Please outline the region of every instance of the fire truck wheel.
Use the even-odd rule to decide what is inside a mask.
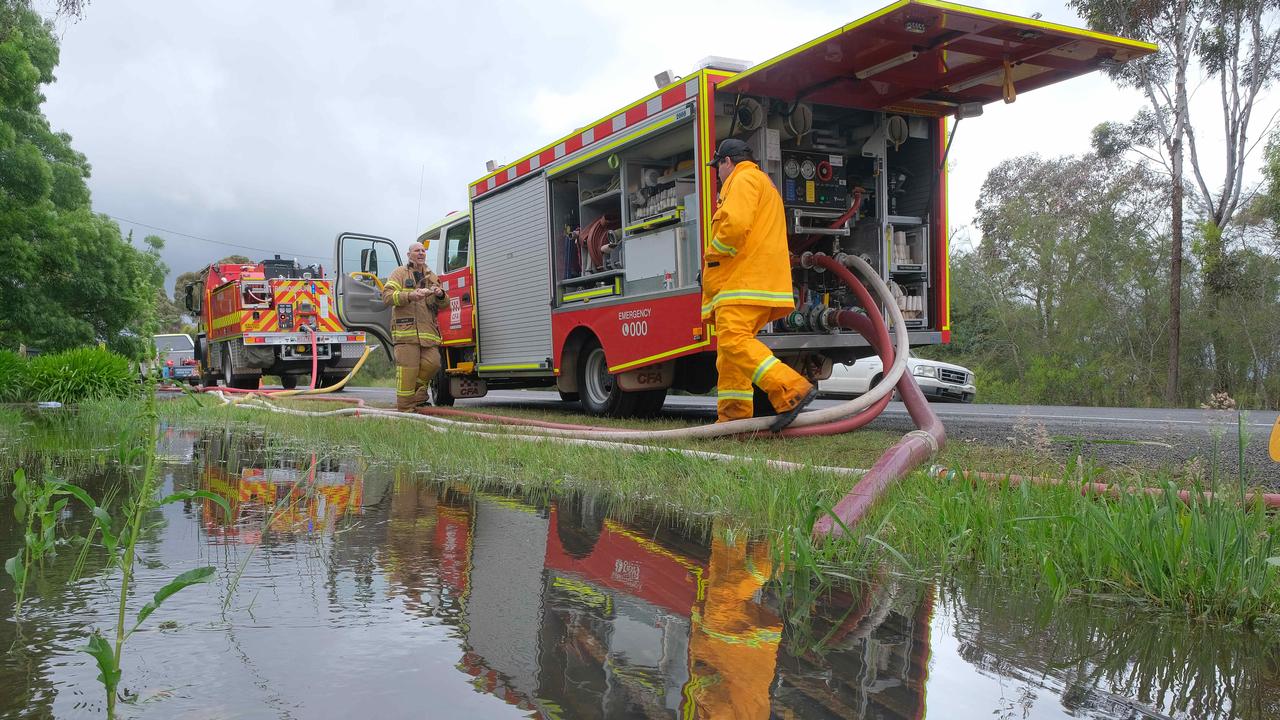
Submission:
[[[281,375],[280,380],[282,388],[288,390],[296,389],[298,382],[298,375]]]
[[[615,376],[610,373],[604,351],[597,341],[591,340],[582,350],[580,356],[579,377],[580,401],[584,409],[588,414],[600,416],[623,417],[633,415],[639,394],[623,392],[618,385]]]
[[[432,380],[428,387],[428,398],[432,405],[439,406],[453,406],[456,398],[452,395],[448,378],[443,368],[441,369]]]
[[[226,386],[237,389],[256,389],[259,387],[260,377],[256,375],[240,375],[235,372],[235,368],[232,362],[232,355],[229,346],[224,346],[223,365],[223,378]]]
[[[337,374],[322,374],[317,383],[317,387],[330,387],[339,383],[346,375],[346,373],[341,373]],[[341,392],[346,388],[340,388],[332,392]]]
[[[660,413],[665,401],[667,394],[667,389],[658,389],[639,392],[634,412],[635,416],[643,418],[655,417]]]

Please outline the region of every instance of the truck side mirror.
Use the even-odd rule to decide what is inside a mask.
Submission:
[[[361,270],[379,277],[377,256],[375,248],[370,247],[361,250]]]
[[[196,309],[194,306],[193,287],[192,283],[185,286],[184,305],[187,311],[195,313]]]

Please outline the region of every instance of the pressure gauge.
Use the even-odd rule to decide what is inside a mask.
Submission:
[[[802,161],[800,168],[800,173],[805,180],[811,180],[814,178],[816,170],[815,165],[812,160],[806,159]]]
[[[786,177],[794,180],[798,175],[800,171],[800,163],[794,158],[788,158],[785,163],[783,170]]]

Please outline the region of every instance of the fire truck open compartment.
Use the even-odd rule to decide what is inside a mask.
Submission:
[[[557,171],[550,182],[553,235],[559,240],[552,246],[557,308],[572,308],[583,303],[679,290],[696,285],[699,267],[698,236],[698,203],[694,127],[690,112],[672,127],[656,134],[646,134],[601,157]]]
[[[942,225],[941,142],[943,123],[939,118],[720,92],[715,100],[717,139],[735,137],[750,145],[755,160],[774,182],[783,199],[789,244],[792,253],[819,252],[834,256],[844,252],[861,257],[887,281],[904,316],[914,344],[940,342],[945,300],[941,294],[946,277],[929,260],[945,251],[934,243],[945,235]],[[845,285],[819,268],[793,270],[797,311],[767,328],[763,339],[779,356],[819,353],[832,361],[846,362],[870,353],[870,348],[855,333],[816,326],[812,320],[824,308],[866,311]]]

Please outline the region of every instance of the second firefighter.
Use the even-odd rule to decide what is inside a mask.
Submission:
[[[392,272],[383,289],[383,301],[392,308],[392,326],[391,331],[397,375],[396,396],[397,411],[410,411],[428,400],[427,387],[441,367],[439,348],[441,338],[437,320],[437,312],[448,305],[448,299],[439,279],[425,264],[426,247],[416,241],[408,247],[408,264],[398,267]]]

